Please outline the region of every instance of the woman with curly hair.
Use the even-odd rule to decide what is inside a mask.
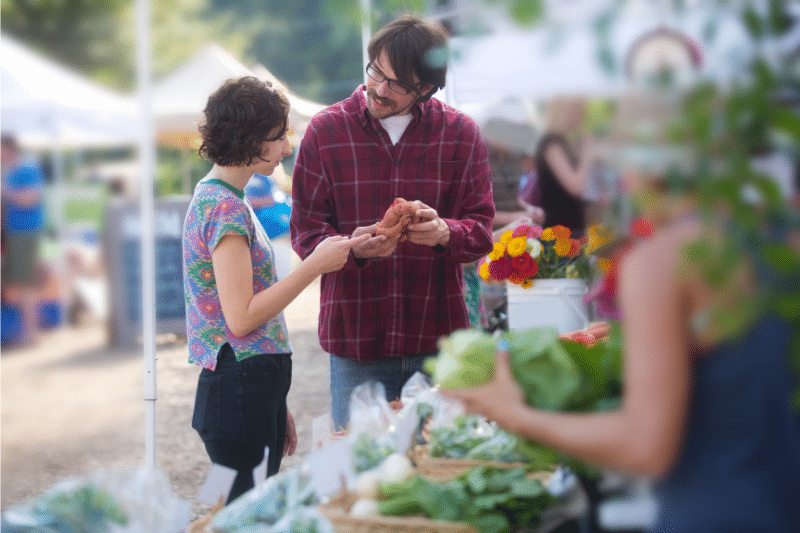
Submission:
[[[282,310],[318,276],[343,268],[351,248],[370,237],[331,236],[284,279],[277,279],[272,245],[242,192],[254,173],[270,175],[291,149],[287,137],[289,103],[285,96],[269,83],[251,76],[227,81],[209,98],[205,111],[205,122],[200,128],[202,143],[199,153],[214,164],[208,175],[198,183],[186,216],[183,244],[189,362],[201,366],[192,423],[202,439],[211,461],[238,471],[228,498],[228,503],[254,486],[253,469],[262,462],[267,447],[267,475],[277,474],[284,454],[293,454],[297,441],[295,426],[286,402],[291,380],[291,349]]]

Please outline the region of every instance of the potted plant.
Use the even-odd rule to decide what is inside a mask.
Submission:
[[[592,270],[590,252],[608,240],[608,232],[599,225],[591,226],[586,237],[574,238],[569,228],[559,225],[545,228],[529,225],[521,225],[512,230],[506,231],[494,245],[493,251],[478,262],[478,273],[486,282],[503,282],[507,283],[509,329],[520,329],[539,326],[555,326],[560,334],[584,328],[588,325],[588,313],[582,297],[587,293]]]

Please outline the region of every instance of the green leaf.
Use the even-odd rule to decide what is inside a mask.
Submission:
[[[800,261],[794,248],[786,244],[770,243],[764,246],[763,254],[764,259],[771,265],[783,272],[789,273],[798,271],[800,268]]]
[[[522,25],[530,26],[539,22],[543,19],[545,12],[544,4],[542,0],[514,0],[510,7],[510,12],[513,19]]]
[[[772,123],[775,127],[784,131],[792,136],[795,141],[800,141],[800,117],[798,117],[796,113],[784,107],[774,111],[772,117]]]
[[[748,31],[755,40],[760,40],[764,34],[764,25],[760,17],[753,6],[752,2],[749,2],[743,13],[743,20]]]

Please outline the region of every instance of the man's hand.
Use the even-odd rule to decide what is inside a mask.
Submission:
[[[378,257],[387,257],[393,254],[398,243],[399,237],[389,238],[383,235],[375,235],[375,232],[378,224],[377,223],[364,227],[357,227],[352,234],[352,238],[367,234],[374,236],[362,243],[351,248],[351,251],[356,258],[364,259]]]
[[[295,451],[298,443],[295,423],[291,414],[287,406],[287,419],[286,436],[283,451],[283,456],[292,455]]]
[[[424,208],[419,210],[417,213],[421,221],[415,224],[410,224],[407,228],[408,240],[416,244],[420,244],[430,246],[448,246],[450,238],[450,230],[449,226],[443,219],[439,218],[438,214],[435,209],[423,204]]]

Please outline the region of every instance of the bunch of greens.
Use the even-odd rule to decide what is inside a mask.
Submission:
[[[315,505],[317,500],[308,476],[301,474],[297,467],[279,473],[270,477],[239,497],[215,514],[212,524],[215,531],[234,532],[241,531],[260,524],[273,525],[281,521],[288,515],[305,506]]]
[[[528,478],[524,469],[500,469],[488,467],[474,467],[453,480],[445,483],[430,481],[418,475],[403,483],[383,484],[380,490],[386,498],[379,502],[379,509],[382,515],[424,515],[431,519],[467,523],[484,533],[500,533],[514,531],[523,526],[534,527],[539,524],[541,512],[555,500],[545,489],[540,481]]]
[[[449,423],[431,429],[429,443],[429,454],[434,457],[510,462],[523,462],[526,458],[517,451],[518,444],[516,437],[494,426],[488,424],[479,417],[472,415],[463,415],[455,418]]]
[[[68,489],[60,487],[47,492],[28,508],[5,513],[3,517],[2,529],[4,533],[100,533],[111,531],[111,524],[125,525],[128,521],[126,514],[109,493],[96,485],[87,482]]]
[[[385,459],[396,451],[395,445],[390,439],[382,437],[374,438],[366,433],[361,433],[356,436],[351,445],[351,449],[354,471],[358,473],[373,469],[380,465]]]
[[[618,323],[611,323],[609,337],[591,347],[559,339],[554,328],[533,328],[525,330],[505,332],[500,336],[508,341],[512,373],[523,389],[527,404],[538,409],[581,412],[601,410],[618,402],[622,386],[621,362],[622,358],[622,341],[621,328]],[[427,361],[426,367],[436,384],[448,387],[473,387],[488,383],[493,377],[497,339],[477,329],[456,331],[448,337],[440,338],[438,356]],[[540,444],[519,439],[516,450],[526,457],[532,469],[549,469],[554,464],[566,464],[581,472],[590,472],[586,468]]]

